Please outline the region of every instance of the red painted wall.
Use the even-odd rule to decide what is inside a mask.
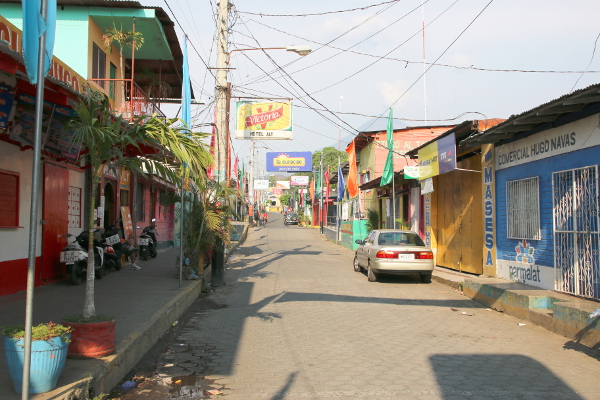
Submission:
[[[0,296],[3,296],[27,290],[27,259],[20,259],[18,260],[13,260],[0,262]],[[35,287],[43,286],[55,282],[56,280],[41,281],[39,277],[39,273],[41,266],[41,257],[36,257]]]

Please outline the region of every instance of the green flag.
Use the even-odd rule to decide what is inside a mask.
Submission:
[[[382,176],[380,182],[380,186],[384,186],[392,182],[394,172],[393,151],[394,138],[393,137],[393,111],[391,107],[390,109],[387,127],[387,141],[388,153],[387,158]]]

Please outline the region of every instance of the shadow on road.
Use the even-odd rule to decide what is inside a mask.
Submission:
[[[540,399],[578,400],[583,398],[579,395],[544,365],[532,358],[518,354],[437,354],[429,357],[430,363],[434,372],[443,399],[475,398]]]

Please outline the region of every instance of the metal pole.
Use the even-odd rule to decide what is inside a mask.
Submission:
[[[321,152],[320,169],[320,175],[319,196],[320,199],[319,204],[319,209],[320,229],[320,233],[322,234],[324,233],[323,224],[323,170],[323,158],[324,148]]]
[[[39,39],[37,74],[36,101],[33,159],[32,185],[31,196],[28,259],[27,287],[24,346],[23,374],[22,389],[22,400],[29,400],[29,391],[31,360],[32,324],[32,318],[35,282],[36,257],[38,222],[38,212],[39,184],[41,164],[41,135],[43,111],[45,79],[44,74],[46,39],[46,32]],[[47,20],[47,0],[41,0],[41,7],[42,19]]]
[[[184,257],[184,242],[183,238],[184,232],[184,227],[185,199],[185,192],[184,185],[185,181],[182,179],[181,188],[181,198],[180,205],[181,203],[180,218],[180,252],[179,275],[179,288],[183,287],[182,286],[182,280]]]
[[[132,31],[134,35],[132,43],[131,73],[130,97],[131,112],[130,119],[133,120],[134,116],[134,79],[135,57],[135,35],[136,23],[136,19],[137,18],[133,17],[132,27]]]
[[[215,153],[216,155],[216,169],[215,174],[218,181],[225,181],[227,142],[227,128],[228,124],[227,105],[227,71],[228,35],[228,10],[229,0],[219,0],[218,31],[219,29],[218,44],[217,72],[216,93],[216,106],[217,110],[216,115],[217,122],[216,123],[217,136]]]
[[[251,137],[250,141],[251,142],[250,149],[250,161],[249,180],[248,184],[249,190],[248,189],[249,197],[249,201],[252,206],[252,213],[250,213],[250,223],[254,223],[253,219],[254,217],[254,161],[255,142]]]
[[[392,199],[393,205],[392,203],[393,215],[393,229],[396,229],[396,214],[395,195],[395,173],[393,170],[392,185]]]

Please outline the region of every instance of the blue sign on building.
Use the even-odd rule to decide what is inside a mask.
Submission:
[[[312,171],[312,152],[268,152],[266,155],[266,166],[267,172],[308,172]]]

